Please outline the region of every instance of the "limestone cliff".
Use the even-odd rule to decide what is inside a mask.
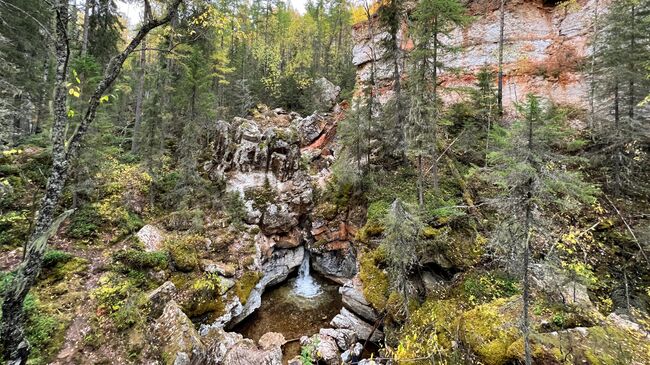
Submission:
[[[579,0],[562,4],[558,1],[538,0],[508,0],[505,8],[504,87],[504,104],[507,108],[530,92],[541,95],[559,103],[585,107],[589,88],[585,73],[589,66],[589,56],[592,52],[590,42],[593,31],[595,10],[602,15],[609,1]],[[462,97],[456,88],[471,85],[476,81],[475,74],[481,67],[486,66],[496,70],[498,65],[499,19],[499,1],[489,0],[469,0],[466,5],[472,20],[466,27],[455,29],[445,43],[459,48],[457,53],[444,55],[442,62],[446,68],[440,71],[445,101],[455,101]],[[372,25],[374,37],[370,41],[368,22],[358,23],[353,30],[354,41],[353,62],[357,67],[357,91],[369,82],[371,62],[376,62],[376,86],[379,92],[381,102],[385,102],[391,95],[392,65],[381,48],[381,40],[389,35],[381,30],[375,17]],[[408,24],[404,24],[399,35],[401,46],[407,56],[413,44],[409,37]],[[404,71],[405,60],[399,60]],[[402,78],[406,77],[403,71]]]

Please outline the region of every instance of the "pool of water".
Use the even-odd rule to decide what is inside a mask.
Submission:
[[[319,329],[329,327],[330,320],[340,311],[342,304],[337,285],[332,283],[326,279],[309,273],[308,261],[306,261],[307,268],[305,273],[305,264],[301,267],[297,276],[276,287],[268,288],[263,295],[261,307],[232,330],[256,341],[264,334],[268,332],[278,332],[283,334],[286,340],[290,341],[283,347],[283,358],[285,363],[292,358],[300,353],[300,345],[298,339],[302,336],[318,333]]]

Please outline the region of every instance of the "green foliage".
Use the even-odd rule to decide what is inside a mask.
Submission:
[[[71,254],[64,251],[56,250],[49,250],[44,254],[43,261],[43,268],[52,268],[58,266],[56,265],[64,264],[70,261],[74,256]]]
[[[314,339],[307,344],[301,347],[300,356],[300,360],[302,365],[312,365],[317,363],[318,359],[313,357],[319,344],[319,339]]]
[[[167,253],[161,251],[147,252],[131,249],[120,250],[113,253],[113,261],[121,263],[129,268],[138,270],[145,269],[164,269],[168,267],[169,258]]]

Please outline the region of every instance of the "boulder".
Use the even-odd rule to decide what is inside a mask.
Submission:
[[[274,346],[268,349],[262,349],[255,345],[253,341],[249,339],[245,339],[240,341],[230,348],[226,354],[223,361],[223,365],[282,365],[282,351],[280,346]]]
[[[363,293],[363,287],[361,281],[357,275],[353,279],[348,281],[343,286],[339,288],[339,292],[341,295],[344,306],[364,319],[373,323],[378,320],[378,315],[366,299]]]
[[[321,363],[328,365],[336,365],[340,364],[340,355],[336,341],[331,337],[318,333],[309,338],[305,337],[301,338],[301,346],[306,347],[312,346],[312,351],[311,358],[315,360],[320,364]]]
[[[137,238],[142,242],[147,252],[156,251],[161,250],[164,239],[165,239],[164,234],[160,229],[153,225],[147,224],[140,229],[136,234]]]
[[[593,305],[589,297],[586,286],[570,279],[559,269],[548,263],[531,264],[531,281],[534,288],[547,294],[552,298],[557,301],[582,307],[583,308],[592,309]]]
[[[270,350],[279,347],[283,346],[286,342],[285,337],[281,333],[273,332],[267,332],[258,340],[258,344],[262,350]]]
[[[203,344],[199,335],[190,319],[185,314],[174,300],[170,300],[164,308],[163,313],[154,323],[153,328],[156,337],[160,342],[160,348],[162,352],[169,355],[166,364],[182,365],[203,363],[206,358],[206,348]]]
[[[357,336],[355,332],[351,330],[345,329],[322,328],[319,330],[319,334],[331,337],[335,340],[339,348],[344,351],[350,348],[357,340]]]
[[[298,225],[298,221],[297,214],[291,211],[288,204],[280,202],[276,203],[272,203],[268,204],[262,215],[261,223],[261,227],[264,232],[268,234],[276,234],[284,232],[288,232],[294,227]]]
[[[326,125],[326,120],[319,113],[315,113],[302,119],[297,122],[296,127],[300,141],[301,148],[309,145],[317,139],[322,133]]]
[[[207,357],[206,365],[219,365],[224,364],[224,359],[228,351],[239,342],[243,340],[243,336],[237,333],[224,331],[223,328],[217,327],[211,327],[201,331],[202,340],[205,345],[208,356]]]
[[[176,287],[171,281],[167,281],[147,295],[150,311],[149,316],[152,318],[158,318],[162,314],[165,307],[168,302],[172,300],[177,291]]]
[[[368,339],[372,342],[378,343],[384,336],[382,331],[376,328],[373,330],[373,325],[366,322],[344,307],[342,308],[340,313],[335,316],[330,323],[332,327],[340,329],[348,329],[355,332],[360,340],[364,340]]]
[[[314,104],[320,106],[324,109],[329,110],[335,105],[339,96],[341,89],[340,87],[335,85],[324,77],[322,77],[316,80],[315,80],[313,85],[317,92],[313,95],[314,99]]]

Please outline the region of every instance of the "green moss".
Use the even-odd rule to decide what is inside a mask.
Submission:
[[[474,271],[465,276],[462,286],[462,297],[466,299],[468,303],[473,305],[486,303],[498,298],[509,297],[518,293],[519,289],[517,285],[517,281],[513,278],[509,277],[504,273],[500,272],[488,272]]]
[[[191,235],[189,236],[176,236],[165,241],[164,246],[169,253],[171,261],[176,269],[182,271],[187,272],[195,270],[199,266],[198,249],[199,245],[203,245],[204,241],[203,237],[196,235]]]
[[[520,336],[520,332],[517,326],[519,315],[521,311],[517,298],[512,299],[498,299],[489,303],[481,305],[463,314],[459,321],[464,343],[470,347],[486,364],[495,365],[505,364],[513,360],[509,348]]]
[[[147,252],[131,249],[126,250],[120,250],[113,253],[113,260],[122,264],[132,269],[163,269],[167,268],[169,261],[169,257],[167,252],[157,251],[151,252]]]
[[[239,298],[241,303],[244,305],[247,301],[250,294],[253,289],[263,276],[263,274],[259,272],[253,271],[246,271],[239,280],[235,283],[234,290],[235,295]]]
[[[91,239],[97,236],[99,229],[102,224],[102,217],[93,205],[87,205],[77,210],[70,218],[70,224],[67,229],[67,234],[70,238],[81,239]]]
[[[266,205],[273,202],[277,199],[277,193],[275,189],[271,186],[267,178],[264,183],[261,187],[253,188],[246,190],[244,194],[246,200],[253,200],[253,207],[256,209],[261,210],[265,209]]]
[[[27,297],[24,303],[24,308],[27,319],[25,329],[25,333],[30,345],[31,351],[29,359],[29,363],[36,364],[46,364],[51,357],[56,353],[63,343],[65,332],[65,323],[48,309],[43,306],[38,298],[30,294]]]
[[[44,254],[43,261],[43,268],[52,268],[60,264],[64,264],[70,261],[74,256],[64,251],[56,250],[49,250]]]
[[[378,266],[383,263],[385,253],[380,249],[375,250],[363,253],[360,257],[360,278],[363,284],[363,292],[365,297],[372,306],[381,312],[386,306],[389,293],[389,282],[387,273]]]

